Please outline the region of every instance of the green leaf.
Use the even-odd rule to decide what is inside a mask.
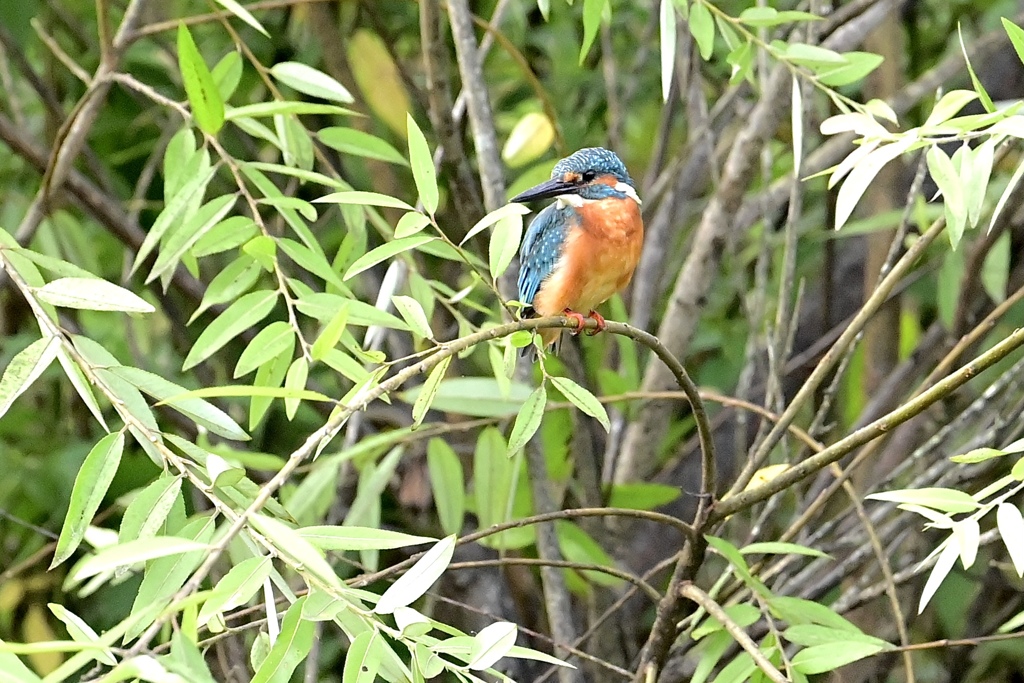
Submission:
[[[978,98],[978,96],[975,92],[966,90],[953,90],[944,94],[936,104],[923,125],[925,127],[936,126],[947,121],[958,113],[966,105]]]
[[[435,397],[452,360],[452,356],[447,356],[440,361],[430,372],[422,386],[413,404],[412,409],[413,427],[421,424]]]
[[[986,111],[993,114],[996,110],[994,103],[981,82],[978,78],[969,60],[963,40],[962,32],[958,23],[957,29],[959,44],[971,79],[973,88],[978,95]]]
[[[706,61],[710,58],[713,52],[715,33],[715,25],[710,11],[702,1],[698,0],[691,5],[688,22],[689,29],[698,47],[702,59]]]
[[[812,646],[802,650],[793,657],[792,665],[798,671],[807,675],[828,672],[877,653],[886,649],[876,643],[856,642],[850,641]]]
[[[333,293],[320,292],[302,296],[295,304],[301,313],[324,322],[332,320],[343,306],[347,306],[349,312],[347,324],[358,326],[379,326],[402,330],[408,330],[406,323],[399,318],[368,303],[354,299],[348,299]]]
[[[122,366],[108,367],[106,371],[128,382],[133,386],[161,402],[165,403],[203,427],[218,435],[228,439],[243,441],[250,439],[245,431],[221,409],[199,398],[183,396],[189,392],[186,388],[171,382],[158,375],[136,368]]]
[[[148,232],[139,249],[132,266],[133,273],[138,269],[160,242],[171,227],[187,220],[191,212],[205,194],[208,185],[216,172],[216,167],[201,169],[187,179],[180,189],[167,199],[165,206]],[[196,159],[202,156],[197,154]]]
[[[791,554],[815,557],[828,558],[829,555],[816,549],[797,544],[784,542],[760,542],[747,545],[740,549],[740,552],[745,555],[750,554]]]
[[[489,213],[479,220],[467,233],[465,237],[461,240],[460,245],[464,245],[467,241],[480,232],[508,217],[514,215],[518,215],[522,216],[530,212],[529,208],[522,204],[514,203],[509,203]]]
[[[230,569],[219,581],[199,612],[198,621],[200,625],[206,624],[215,614],[226,612],[246,604],[261,587],[273,570],[272,558],[268,556],[260,556],[243,560]]]
[[[1017,506],[1003,502],[997,506],[997,527],[1007,549],[1018,577],[1024,576],[1024,517]]]
[[[850,217],[856,205],[871,182],[884,166],[910,148],[914,143],[913,137],[907,137],[900,141],[880,146],[869,153],[864,157],[859,159],[843,183],[837,195],[836,202],[836,230],[840,229]]]
[[[58,307],[99,311],[119,311],[135,313],[151,313],[156,310],[151,304],[129,291],[105,280],[94,278],[65,277],[52,281],[35,291],[37,297],[42,301]]]
[[[598,420],[606,431],[610,431],[610,421],[605,408],[592,393],[572,380],[565,377],[553,376],[549,378],[559,392],[584,413]]]
[[[493,378],[481,377],[465,377],[442,380],[431,404],[435,410],[477,417],[509,417],[517,414],[520,408],[529,395],[531,390],[528,386],[514,381],[509,392],[503,393],[500,386]],[[415,387],[399,394],[400,399],[408,403],[415,402],[423,387]]]
[[[323,99],[345,103],[352,103],[354,99],[349,91],[335,79],[322,71],[298,62],[284,62],[274,65],[269,72],[280,82],[287,85],[304,94]]]
[[[123,431],[104,436],[90,451],[75,478],[68,510],[50,567],[51,569],[61,564],[73,554],[80,544],[88,527],[100,506],[117,471],[123,452],[125,440]]]
[[[330,203],[350,205],[369,206],[404,209],[408,211],[414,211],[414,208],[407,203],[397,198],[375,192],[355,191],[343,191],[329,194],[315,199],[313,203]]]
[[[297,533],[315,546],[326,551],[362,550],[373,549],[393,549],[438,542],[436,538],[414,535],[383,529],[353,526],[310,526],[299,529]]]
[[[515,643],[518,630],[516,624],[508,622],[499,622],[488,625],[473,637],[477,641],[473,656],[468,663],[468,668],[472,670],[485,670],[496,664],[498,660],[507,655]]]
[[[283,213],[284,210],[297,211],[302,217],[311,222],[317,220],[318,214],[316,207],[304,200],[296,197],[284,196],[274,196],[262,198],[257,200],[258,204],[271,206]]]
[[[196,645],[180,630],[175,630],[171,640],[171,654],[162,660],[168,670],[181,676],[189,683],[216,683],[204,659],[203,654]]]
[[[489,268],[492,278],[496,280],[504,273],[517,253],[522,238],[523,228],[523,216],[519,214],[513,214],[503,218],[496,222],[492,231],[489,247]]]
[[[224,55],[211,71],[212,77],[217,86],[222,101],[227,102],[237,89],[243,73],[243,65],[240,53],[236,50],[232,50]]]
[[[177,40],[179,67],[195,121],[202,130],[211,135],[216,135],[223,126],[225,119],[225,108],[216,84],[191,35],[184,23],[179,23]]]
[[[417,300],[408,296],[396,295],[392,297],[392,302],[403,319],[417,336],[429,339],[434,339],[433,334],[425,312]]]
[[[304,391],[308,377],[309,366],[304,357],[294,359],[286,374],[284,386],[285,389],[291,392],[299,392]],[[300,396],[290,396],[285,398],[286,417],[290,420],[294,418],[301,401]]]
[[[333,569],[322,553],[296,531],[281,521],[258,513],[252,517],[253,526],[273,543],[283,558],[287,560],[293,567],[313,576],[328,587],[341,591],[342,585]]]
[[[249,290],[259,278],[262,269],[259,263],[247,254],[243,254],[220,271],[210,283],[200,305],[189,319],[189,325],[209,308],[237,298]]]
[[[676,16],[673,0],[661,0],[659,13],[661,72],[662,100],[667,103],[673,78],[676,53]]]
[[[170,529],[178,538],[192,539],[199,542],[203,549],[157,559],[147,564],[143,578],[132,606],[132,615],[143,614],[155,606],[159,607],[183,586],[185,582],[206,557],[207,553],[206,549],[216,530],[216,520],[210,516],[199,516],[191,520],[178,530]],[[143,632],[152,621],[138,624],[126,632],[125,641],[130,641]]]
[[[961,553],[959,545],[951,536],[945,543],[941,550],[923,589],[919,602],[918,614],[922,613],[924,609],[943,581],[952,569]]]
[[[793,63],[807,68],[817,73],[822,73],[846,67],[850,63],[843,56],[831,50],[819,46],[802,43],[790,43],[785,46],[784,58]]]
[[[985,461],[996,457],[1000,457],[1008,454],[1008,452],[1003,450],[991,448],[977,448],[963,454],[950,457],[951,461],[961,464],[973,464]]]
[[[843,66],[833,69],[824,69],[819,73],[818,80],[823,84],[828,86],[837,87],[851,84],[861,80],[881,65],[884,60],[883,56],[872,53],[854,51],[845,53],[841,56],[847,63]]]
[[[289,323],[282,321],[274,321],[261,330],[247,346],[239,358],[234,370],[233,377],[237,378],[249,373],[286,350],[294,348],[295,338],[294,330]]]
[[[169,536],[158,536],[150,538],[140,539],[104,548],[77,565],[71,573],[70,580],[79,581],[116,568],[164,557],[196,551],[205,551],[210,548],[207,544],[184,538]]]
[[[588,534],[575,523],[567,521],[556,521],[555,525],[560,551],[566,560],[583,564],[592,564],[602,566],[613,567],[615,562],[594,538]],[[580,573],[589,581],[597,585],[608,586],[616,586],[622,584],[622,579],[599,571],[585,570]]]
[[[277,638],[267,655],[252,678],[250,683],[270,683],[274,681],[288,681],[294,671],[310,652],[316,632],[315,623],[301,618],[302,607],[306,598],[302,597],[296,600],[286,612]]]
[[[427,213],[433,217],[438,207],[439,201],[439,193],[436,175],[430,150],[425,137],[413,118],[411,114],[407,114],[407,129],[411,168],[420,199]]]
[[[792,22],[821,20],[819,16],[810,13],[799,11],[778,11],[772,7],[750,7],[742,11],[737,18],[740,22],[753,27],[769,27]]]
[[[731,604],[722,608],[733,622],[742,628],[752,625],[762,618],[762,612],[756,607],[748,603]],[[694,641],[699,640],[713,633],[722,631],[724,626],[709,614],[700,625],[692,631],[691,637]]]
[[[74,641],[79,643],[98,644],[100,639],[99,635],[83,620],[65,607],[54,603],[48,603],[47,606],[57,619],[64,624],[68,633]],[[96,661],[109,666],[115,666],[117,661],[107,646],[101,649],[93,650]],[[0,681],[5,681],[3,672],[0,672]]]
[[[980,220],[987,189],[994,163],[994,156],[997,139],[990,138],[963,157],[960,175],[964,195],[967,206],[968,221],[972,228],[977,226]]]
[[[348,317],[348,306],[346,305],[339,308],[336,314],[324,328],[310,349],[313,360],[321,360],[326,356],[329,351],[335,349],[345,330]]]
[[[14,356],[6,368],[0,381],[0,417],[5,414],[19,395],[29,388],[49,366],[57,355],[61,348],[61,340],[57,337],[45,337],[35,341]]]
[[[322,143],[342,153],[408,166],[409,162],[388,142],[378,137],[357,129],[344,127],[327,127],[318,131],[317,135]]]
[[[267,316],[277,303],[278,291],[260,290],[242,296],[207,326],[191,349],[183,364],[183,371],[193,367],[207,358],[224,346],[239,334],[253,326]]]
[[[266,30],[253,16],[250,12],[234,0],[216,0],[216,2],[237,17],[270,39],[270,35]]]
[[[1024,31],[1009,20],[1005,18],[1000,18],[1003,26],[1020,60],[1024,63]]]
[[[1006,298],[1007,287],[1009,274],[1011,253],[1011,240],[1009,231],[1006,231],[995,240],[983,263],[981,273],[981,281],[986,292],[996,304],[1003,302]]]
[[[834,627],[815,624],[797,624],[791,626],[782,634],[784,638],[792,643],[806,647],[828,644],[855,643],[867,643],[883,649],[891,649],[891,645],[887,642],[869,635],[844,629],[839,629]]]
[[[276,390],[280,388],[291,362],[294,348],[289,348],[270,361],[260,366],[253,383],[253,389]],[[254,429],[271,405],[273,397],[268,395],[261,395],[253,393],[250,402],[249,429]]]
[[[259,233],[256,223],[250,218],[246,216],[231,216],[214,226],[204,234],[200,236],[192,247],[191,252],[194,257],[199,258],[216,254],[241,246]]]
[[[168,475],[160,477],[141,490],[131,501],[124,512],[118,534],[118,541],[124,542],[156,536],[163,526],[172,508],[179,499],[181,492],[182,477]]]
[[[416,211],[406,213],[401,217],[396,225],[394,235],[395,239],[399,239],[411,236],[417,234],[430,224],[430,218]]]
[[[227,109],[225,116],[226,120],[234,120],[242,118],[262,118],[283,115],[299,115],[303,114],[316,115],[340,115],[353,114],[350,110],[334,105],[294,101],[269,101]]]
[[[652,510],[667,504],[678,498],[682,492],[679,487],[670,485],[650,482],[636,482],[611,485],[607,503],[608,507],[642,510]]]
[[[417,248],[437,238],[427,235],[416,235],[387,242],[365,254],[353,263],[345,274],[344,279],[347,280],[383,261],[409,250]]]
[[[453,534],[438,542],[429,550],[404,574],[395,581],[382,595],[373,611],[378,614],[392,614],[397,608],[408,606],[424,594],[436,581],[448,566],[454,553],[456,538]]]
[[[579,64],[582,65],[596,37],[607,2],[607,0],[584,0],[583,13],[583,19],[584,35],[579,58]]]
[[[382,638],[375,629],[364,631],[354,638],[346,655],[342,678],[342,683],[373,683],[378,680],[377,676],[381,663],[381,654],[377,646]]]
[[[970,494],[954,489],[936,488],[923,488],[919,489],[908,489],[876,493],[865,496],[869,499],[917,505],[936,510],[955,514],[971,512],[978,509],[979,505]]]
[[[41,268],[58,276],[67,277],[75,277],[97,279],[94,274],[78,266],[58,258],[39,253],[19,246],[11,247],[4,246],[3,249],[9,249],[14,252],[34,263]]]
[[[798,624],[818,624],[841,630],[847,631],[853,634],[861,634],[860,629],[827,606],[810,600],[785,596],[771,596],[769,603],[772,612],[775,617],[786,621],[791,625]]]
[[[153,267],[146,279],[146,284],[174,269],[186,252],[192,248],[200,238],[218,224],[234,206],[236,198],[233,194],[218,197],[205,204],[181,226],[169,234]]]
[[[461,533],[464,520],[466,491],[462,464],[455,452],[446,442],[439,438],[432,438],[428,444],[427,453],[428,470],[434,502],[442,529],[449,534]]]
[[[536,432],[539,427],[544,414],[547,396],[545,387],[540,386],[530,394],[520,409],[508,440],[508,451],[510,455],[523,448]]]

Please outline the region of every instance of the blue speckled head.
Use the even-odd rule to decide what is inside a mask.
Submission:
[[[583,176],[589,172],[598,177],[605,175],[612,175],[619,181],[635,187],[624,164],[618,156],[613,152],[604,148],[596,147],[581,149],[556,163],[551,174],[552,179],[565,180],[568,173]]]
[[[624,164],[615,153],[606,149],[594,147],[582,149],[556,163],[552,171],[550,180],[540,184],[512,198],[512,202],[524,202],[547,198],[558,197],[563,198],[576,196],[584,200],[598,200],[614,197],[620,199],[631,198],[639,203],[634,184]],[[615,179],[609,184],[608,177]]]

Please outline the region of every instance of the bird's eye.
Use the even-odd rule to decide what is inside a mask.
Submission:
[[[582,182],[587,183],[591,182],[596,178],[596,173],[593,171],[587,171],[582,174]]]

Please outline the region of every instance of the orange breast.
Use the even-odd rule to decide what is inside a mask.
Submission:
[[[534,309],[542,316],[557,315],[567,308],[586,314],[626,287],[639,260],[643,241],[643,227],[638,205],[631,199],[611,198],[586,204],[579,209],[581,216],[580,226],[568,235],[562,257],[554,272],[542,285],[534,301]]]

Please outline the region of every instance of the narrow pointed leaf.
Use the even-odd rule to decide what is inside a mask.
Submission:
[[[216,84],[187,27],[182,22],[179,26],[177,43],[178,49],[179,67],[195,121],[202,130],[211,135],[216,135],[224,124],[225,118],[225,107]]]
[[[16,399],[20,395],[32,385],[51,363],[61,349],[60,339],[56,337],[47,337],[37,340],[15,355],[5,369],[0,382],[0,416],[4,415]]]
[[[137,313],[151,313],[156,310],[151,304],[129,291],[105,280],[94,278],[73,278],[69,277],[52,281],[35,291],[39,299],[54,306],[99,311],[119,311]]]
[[[431,371],[413,403],[412,414],[414,427],[421,423],[430,407],[451,362],[452,357],[448,356],[440,361]]]
[[[445,570],[450,562],[455,548],[455,536],[449,536],[437,543],[418,560],[408,572],[400,577],[385,591],[373,611],[378,614],[389,614],[399,607],[407,606],[419,598],[432,586]]]
[[[335,79],[322,71],[298,62],[282,62],[273,66],[270,71],[276,80],[287,85],[304,94],[323,99],[345,103],[352,103],[354,99],[349,91]]]
[[[182,370],[186,370],[198,364],[223,347],[235,337],[267,316],[275,306],[279,294],[275,291],[263,290],[246,294],[237,300],[205,329],[190,351],[183,364]]]
[[[544,414],[547,396],[545,388],[541,386],[534,390],[526,400],[521,407],[508,440],[508,454],[513,454],[524,447],[533,436],[539,427]]]
[[[77,475],[73,486],[69,508],[61,531],[50,567],[55,567],[69,558],[79,546],[92,519],[95,515],[117,471],[123,451],[125,439],[123,432],[117,432],[104,437],[91,449]]]
[[[209,549],[206,544],[183,538],[168,536],[161,536],[137,540],[105,548],[76,566],[72,573],[72,579],[80,581],[103,572],[121,567],[164,557]]]
[[[410,158],[410,164],[417,189],[425,211],[432,216],[436,212],[439,202],[439,194],[435,169],[429,147],[422,132],[410,114],[407,114],[407,129]]]
[[[557,388],[559,392],[584,413],[598,420],[606,431],[610,431],[610,421],[606,409],[592,393],[572,380],[565,377],[551,376],[551,382]]]

